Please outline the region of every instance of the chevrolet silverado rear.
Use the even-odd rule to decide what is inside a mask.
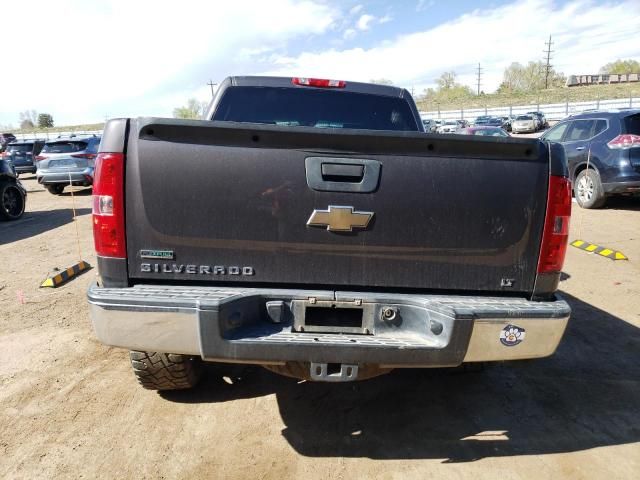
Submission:
[[[321,381],[348,381],[370,377],[398,367],[453,367],[463,363],[536,358],[551,355],[560,343],[571,309],[555,294],[566,250],[571,199],[562,147],[532,139],[424,134],[415,104],[406,90],[382,85],[305,78],[233,77],[224,80],[204,120],[146,118],[110,120],[106,126],[96,161],[93,219],[100,280],[88,290],[90,313],[97,337],[105,344],[129,349],[135,373],[143,387],[154,389],[189,388],[197,382],[202,361],[260,364],[281,374]]]

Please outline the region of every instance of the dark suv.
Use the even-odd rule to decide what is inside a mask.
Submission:
[[[27,192],[18,178],[17,174],[13,165],[10,161],[0,158],[0,221],[13,220],[17,220],[23,215],[25,208]]]
[[[570,177],[573,183],[574,194],[577,202],[582,208],[597,208],[603,206],[608,196],[622,194],[630,195],[640,193],[640,109],[620,109],[622,110],[595,111],[574,115],[560,122],[542,136],[541,139],[561,143],[564,147]]]
[[[36,173],[37,168],[36,165],[35,158],[43,148],[46,141],[37,139],[35,140],[31,140],[15,141],[8,144],[5,151],[2,155],[4,159],[9,160],[14,166],[17,174],[26,173]]]
[[[89,186],[93,185],[94,164],[101,137],[94,136],[82,137],[71,136],[66,138],[60,138],[46,143],[43,149],[36,159],[38,162],[37,181],[45,186],[50,193],[58,195],[62,193],[65,187],[70,185],[79,186]]]
[[[11,133],[0,133],[0,152],[4,151],[4,150],[9,143],[15,141],[16,139],[15,135]]]

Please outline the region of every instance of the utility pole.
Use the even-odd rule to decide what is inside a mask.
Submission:
[[[481,81],[482,71],[480,63],[478,63],[477,72],[477,94],[479,97],[480,93]]]
[[[217,86],[218,84],[211,81],[213,80],[208,80],[210,81],[207,84],[210,86],[211,90],[211,94],[213,98],[214,96],[214,86]]]
[[[546,47],[546,51],[542,52],[546,54],[545,77],[545,89],[549,88],[548,87],[549,73],[550,75],[551,66],[550,62],[551,58],[551,53],[553,53],[553,50],[551,50],[553,43],[551,39],[551,34],[549,37],[549,41],[545,43]]]

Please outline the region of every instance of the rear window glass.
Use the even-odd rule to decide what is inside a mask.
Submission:
[[[591,137],[591,130],[594,125],[595,121],[593,120],[588,120],[576,120],[572,122],[565,141],[574,141],[585,140]]]
[[[593,136],[597,135],[607,129],[607,124],[606,120],[601,119],[597,119],[599,120],[596,120]]]
[[[7,148],[7,152],[12,153],[28,153],[32,152],[33,148],[33,144],[21,144],[19,145],[9,145]]]
[[[529,115],[521,115],[517,117],[516,120],[524,121],[529,120],[529,121],[533,119],[533,117]]]
[[[43,147],[42,153],[68,153],[80,151],[84,150],[87,146],[87,142],[75,141],[65,141],[63,142],[58,142],[48,143]]]
[[[625,133],[630,134],[640,135],[640,114],[638,115],[629,116],[624,118]]]
[[[348,128],[373,130],[418,131],[418,125],[406,100],[392,97],[377,96],[350,92],[309,88],[249,87],[232,87],[225,90],[212,120],[268,124],[286,126],[297,126],[323,128]]]

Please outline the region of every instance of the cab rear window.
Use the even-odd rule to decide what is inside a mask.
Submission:
[[[399,98],[350,92],[310,88],[252,87],[231,87],[224,92],[212,120],[268,124],[291,127],[344,128],[375,130],[408,131],[418,131],[419,127],[406,100]]]
[[[48,153],[52,154],[61,153],[70,153],[85,150],[87,146],[87,142],[75,141],[65,141],[63,142],[56,142],[48,143],[43,147],[42,153]]]

